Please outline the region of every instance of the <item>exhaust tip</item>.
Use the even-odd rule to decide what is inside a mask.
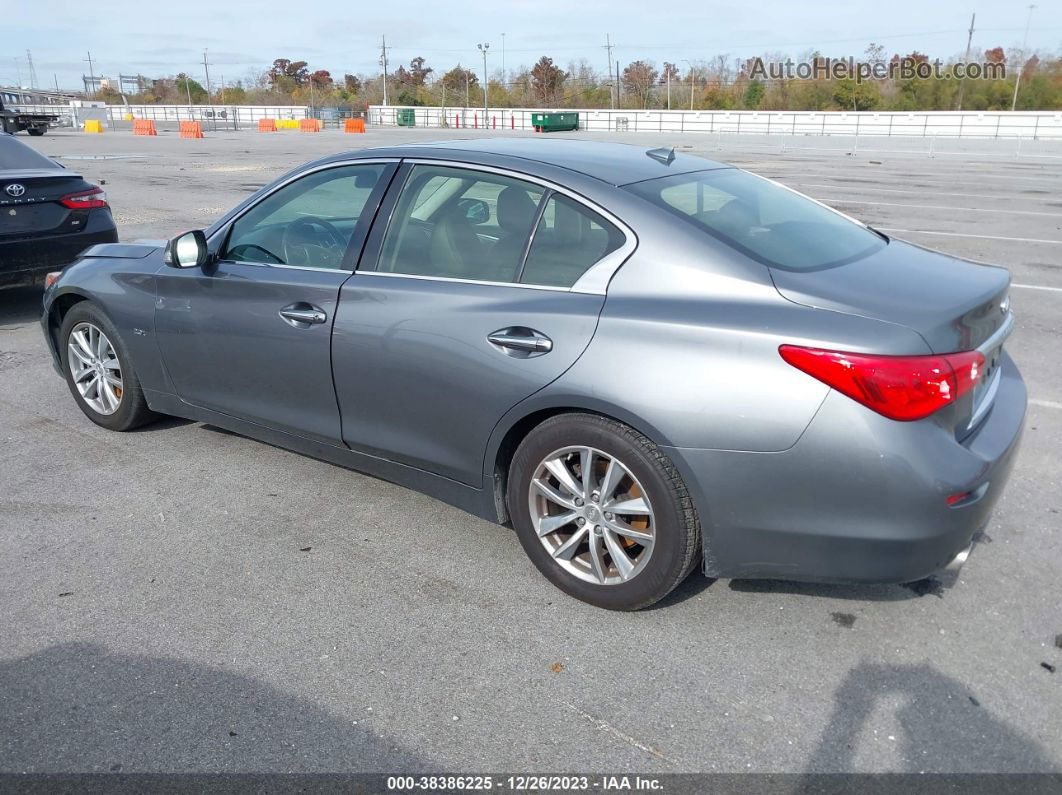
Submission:
[[[945,567],[942,571],[947,574],[957,574],[968,559],[973,547],[972,543],[957,553],[954,557]]]

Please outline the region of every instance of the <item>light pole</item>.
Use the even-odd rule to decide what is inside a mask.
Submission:
[[[689,65],[689,75],[690,97],[690,111],[693,111],[694,99],[694,90],[693,86],[694,82],[694,68],[692,62],[684,59],[684,62]]]
[[[488,105],[488,85],[487,62],[487,52],[489,48],[489,43],[481,43],[476,46],[481,51],[483,58],[483,70],[484,114],[484,129],[487,125]]]
[[[1012,101],[1012,112],[1015,111],[1021,77],[1022,72],[1029,59],[1026,57],[1016,76],[1015,85]],[[1028,7],[1028,12],[1027,23],[1023,40],[1023,51],[1027,50],[1027,42],[1028,34],[1031,23],[1032,12],[1037,7],[1031,3]]]

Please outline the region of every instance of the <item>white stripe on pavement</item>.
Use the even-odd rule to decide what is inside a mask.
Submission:
[[[874,226],[873,228],[883,231],[900,233],[933,235],[966,238],[998,240],[1014,242],[1020,242],[1062,245],[1062,240],[1039,239],[1019,237],[1010,237],[986,235],[982,235],[926,230],[914,230],[880,227]]]
[[[1012,283],[1011,287],[1057,292],[1062,292],[1062,288],[1057,287],[1034,285],[1019,283]]]
[[[1024,215],[1043,216],[1057,218],[1062,218],[1062,214],[1056,213],[1016,210],[1006,210],[994,208],[977,208],[899,203],[889,203],[877,201],[854,200],[844,198],[832,200],[839,204],[855,204],[877,206],[906,207],[917,209],[928,209],[965,212],[978,212],[1012,214]]]
[[[1062,402],[1037,399],[1029,399],[1029,404],[1042,407],[1058,409],[1062,409]]]

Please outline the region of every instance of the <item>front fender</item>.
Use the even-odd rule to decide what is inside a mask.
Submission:
[[[108,257],[86,254],[63,271],[57,281],[43,294],[42,329],[57,368],[60,361],[57,334],[66,312],[78,301],[89,300],[105,313],[117,329],[133,360],[137,375],[143,389],[171,392],[154,336],[154,314],[156,295],[156,273],[163,265],[161,261],[162,250],[155,246],[141,246],[142,256],[122,256]],[[93,248],[98,249],[123,244],[104,244]]]

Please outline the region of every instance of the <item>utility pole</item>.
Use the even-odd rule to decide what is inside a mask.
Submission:
[[[612,46],[610,40],[610,35],[606,33],[606,43],[605,47],[607,52],[609,75],[609,81],[613,84],[610,88],[610,103],[613,110],[615,109],[616,105],[613,80],[612,69]]]
[[[481,51],[483,58],[483,73],[484,81],[483,85],[484,99],[484,127],[486,129],[488,112],[488,91],[489,83],[487,71],[487,52],[489,48],[489,43],[481,43],[476,46]]]
[[[384,106],[389,105],[388,96],[388,87],[387,83],[388,79],[388,71],[387,52],[386,37],[382,35],[381,54],[380,62],[383,69],[383,102]]]
[[[95,77],[93,67],[93,61],[91,56],[91,52],[87,52],[87,61],[89,66],[90,76],[90,85],[92,88],[92,96],[94,100],[96,98]]]
[[[671,70],[670,65],[666,67],[667,85],[667,109],[670,110],[671,108]]]
[[[29,74],[30,87],[33,89],[37,89],[37,78],[31,52],[28,48],[26,52]]]
[[[205,71],[207,96],[207,104],[212,104],[211,94],[212,94],[208,60],[207,57],[207,49],[204,49],[203,54],[203,63]]]
[[[501,58],[502,78],[503,84],[507,83],[506,73],[505,50],[505,38],[506,34],[504,32],[501,34],[502,40]]]
[[[61,93],[59,87],[59,85],[57,80],[57,76],[54,72],[53,75],[53,79],[55,86],[56,94],[57,94]]]
[[[690,111],[693,111],[694,99],[694,70],[692,62],[684,59],[683,61],[689,65],[689,75],[690,97]]]
[[[1025,65],[1029,60],[1026,55],[1025,61],[1019,69],[1016,78],[1014,92],[1012,100],[1012,113],[1016,108],[1016,104],[1021,77]],[[1032,12],[1037,7],[1031,3],[1028,7],[1028,12],[1027,23],[1023,40],[1023,54],[1027,47],[1027,42],[1028,34],[1031,23]]]
[[[968,40],[964,58],[964,65],[969,63],[972,38],[975,28],[976,13],[972,13],[971,20],[968,36]],[[960,111],[962,110],[963,97],[966,80],[964,72],[963,80],[960,83],[956,109]]]

